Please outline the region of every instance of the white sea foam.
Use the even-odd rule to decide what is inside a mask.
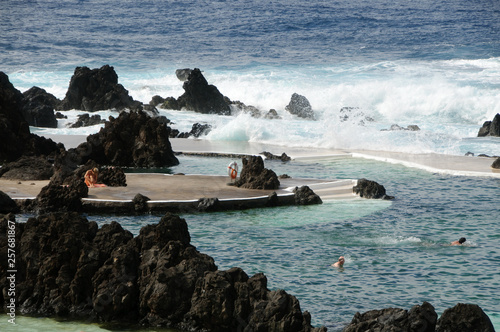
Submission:
[[[500,113],[500,58],[478,60],[418,61],[391,61],[375,63],[341,63],[337,66],[271,67],[262,66],[246,67],[239,70],[202,68],[207,81],[217,87],[221,93],[233,100],[239,100],[248,105],[252,105],[265,112],[274,108],[283,119],[279,120],[256,119],[244,114],[231,117],[165,110],[159,111],[174,122],[173,127],[188,132],[194,122],[210,123],[214,129],[204,138],[212,140],[231,140],[270,143],[281,145],[326,148],[365,149],[418,153],[432,152],[458,155],[462,155],[469,151],[479,154],[500,155],[500,140],[495,138],[477,139],[477,133],[484,121],[491,120],[496,113]],[[131,71],[122,72],[117,68],[120,83],[124,85],[135,99],[148,103],[154,95],[177,98],[183,93],[182,82],[178,80],[173,67],[149,72]],[[72,73],[64,72],[20,72],[11,74],[11,80],[16,87],[23,91],[34,85],[44,88],[59,98],[63,98]],[[293,93],[298,93],[307,97],[317,116],[317,121],[306,120],[290,115],[285,109]],[[60,121],[58,133],[95,133],[100,128],[70,129],[66,127],[77,113],[70,113],[69,119]],[[421,131],[381,131],[389,128],[393,123],[401,126],[418,125]],[[342,107],[352,107],[347,121],[341,121],[340,112]],[[105,112],[101,116],[106,119],[111,113]]]

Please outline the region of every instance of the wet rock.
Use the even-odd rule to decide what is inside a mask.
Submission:
[[[259,153],[265,156],[267,160],[281,160],[282,162],[286,162],[291,160],[291,158],[285,153],[283,153],[279,156],[266,151],[262,151],[264,152]]]
[[[372,310],[361,314],[357,312],[349,325],[344,328],[343,332],[377,331],[384,332],[400,331],[431,332],[435,331],[437,315],[433,306],[427,302],[423,302],[422,306],[417,305],[411,308],[410,311],[398,308],[388,308],[380,310]]]
[[[309,102],[307,98],[303,96],[293,92],[291,99],[289,103],[285,108],[288,112],[292,114],[302,118],[314,120],[315,119],[315,115]]]
[[[75,128],[91,126],[100,124],[105,123],[105,120],[101,119],[101,116],[97,114],[91,116],[87,113],[84,114],[80,115],[79,115],[76,122],[71,124],[70,128]]]
[[[296,205],[305,205],[322,204],[322,200],[321,199],[318,195],[314,193],[314,191],[307,186],[301,186],[300,188],[296,187],[293,192],[294,192],[294,197]]]
[[[91,135],[87,137],[87,142],[79,145],[76,150],[82,159],[80,163],[84,163],[91,159],[101,165],[108,165],[128,167],[164,167],[176,165],[179,163],[172,150],[168,135],[167,127],[155,118],[151,117],[141,110],[136,112],[123,112],[115,119],[111,117],[109,122],[96,134]]]
[[[391,125],[390,129],[383,129],[380,131],[420,131],[420,128],[417,126],[419,125],[409,125],[405,128],[406,127],[402,127],[396,124],[392,124],[394,125]]]
[[[58,110],[65,110],[76,109],[91,112],[112,109],[121,110],[125,109],[138,110],[142,109],[142,104],[129,96],[128,92],[122,85],[118,83],[118,76],[112,66],[106,65],[98,69],[90,69],[87,67],[77,67],[70,81],[68,90],[65,97],[58,108]]]
[[[177,69],[175,72],[177,78],[181,81],[187,81],[192,71],[192,69],[186,68],[182,69]]]
[[[16,160],[23,155],[43,155],[48,156],[57,154],[63,146],[50,140],[30,133],[29,126],[22,114],[24,96],[10,83],[8,76],[4,73],[0,71],[0,163],[8,162]]]
[[[139,213],[142,213],[148,211],[148,208],[147,203],[150,199],[150,198],[139,193],[137,194],[136,194],[132,201],[134,204],[134,210]]]
[[[158,95],[154,95],[149,103],[149,105],[157,107],[155,106],[157,106],[163,103],[165,100],[164,98]]]
[[[180,110],[182,106],[179,103],[174,97],[168,97],[164,99],[164,100],[161,107],[165,109],[178,110]]]
[[[16,243],[20,254],[16,258],[16,303],[21,311],[27,314],[78,319],[99,322],[108,322],[201,331],[235,331],[239,329],[247,331],[326,331],[325,328],[313,328],[310,324],[311,318],[308,312],[301,313],[298,299],[282,290],[270,291],[267,287],[267,278],[261,273],[250,278],[240,268],[232,268],[226,271],[218,271],[212,258],[199,252],[191,245],[186,220],[167,213],[158,224],[145,225],[135,239],[115,221],[98,229],[95,222],[89,222],[77,213],[57,213],[31,218],[25,223],[16,223]],[[0,215],[0,237],[4,237],[7,229],[7,217]],[[0,269],[0,289],[7,286],[6,269]],[[0,252],[6,252],[7,241],[0,241]],[[4,293],[0,292],[0,300],[4,301]]]
[[[374,119],[366,115],[361,111],[359,107],[342,107],[339,113],[339,117],[342,123],[343,122],[350,121],[359,125],[364,125],[366,121],[367,122],[372,122],[375,120]]]
[[[272,189],[270,190],[279,189],[280,183],[276,174],[274,171],[264,168],[264,164],[263,160],[261,156],[249,156],[242,159],[243,168],[241,172],[240,177],[235,183],[236,186],[239,187],[251,189]]]
[[[46,157],[38,156],[23,156],[17,160],[13,162],[8,163],[4,165],[0,169],[0,177],[7,179],[16,180],[48,180],[52,177],[54,173],[54,169],[52,163],[48,161]]]
[[[281,119],[281,115],[280,117],[275,109],[270,109],[264,116],[265,119]]]
[[[218,198],[200,198],[198,201],[197,206],[197,210],[201,212],[212,212],[219,211],[220,209],[220,202]]]
[[[436,332],[452,332],[457,331],[480,332],[494,332],[495,330],[489,318],[480,307],[474,304],[467,304],[459,303],[451,308],[445,310],[437,322]]]
[[[353,187],[353,192],[361,197],[365,198],[378,199],[385,199],[389,200],[395,197],[386,195],[386,190],[383,186],[374,181],[368,180],[363,178],[358,180],[357,185]]]
[[[192,128],[189,134],[189,136],[195,137],[197,138],[201,136],[206,135],[211,131],[212,127],[212,126],[208,124],[204,124],[197,123],[193,124]]]
[[[483,126],[479,129],[478,136],[479,137],[491,136],[495,136],[499,137],[500,135],[500,113],[497,113],[494,117],[492,121],[488,121],[484,122]]]
[[[500,157],[498,158],[492,163],[491,167],[495,169],[500,169]]]
[[[0,214],[16,213],[19,212],[19,208],[15,201],[9,196],[7,194],[0,190]],[[2,233],[5,234],[7,233]]]
[[[60,102],[55,96],[38,87],[33,87],[23,93],[23,116],[30,126],[42,127],[57,128],[57,121],[54,110]]]
[[[183,87],[185,91],[177,100],[180,107],[197,112],[207,114],[231,115],[231,110],[229,106],[230,102],[224,97],[214,85],[209,85],[199,69],[195,67],[188,76],[188,80],[184,82]]]

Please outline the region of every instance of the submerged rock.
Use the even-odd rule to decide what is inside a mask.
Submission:
[[[264,167],[264,163],[261,156],[249,156],[242,159],[243,168],[241,172],[240,177],[235,183],[235,186],[250,189],[272,189],[270,190],[278,189],[280,185],[278,178],[275,172]]]
[[[310,313],[302,313],[297,299],[282,290],[270,291],[267,287],[267,278],[260,273],[250,277],[240,268],[232,268],[226,271],[218,271],[213,258],[199,252],[191,244],[186,221],[175,215],[167,214],[158,223],[145,226],[135,238],[115,221],[98,229],[96,222],[90,222],[76,213],[57,213],[31,218],[25,223],[16,223],[16,249],[20,253],[16,258],[16,304],[20,311],[31,315],[52,316],[103,322],[174,328],[193,331],[322,331],[326,328],[312,328]],[[0,237],[5,236],[7,229],[7,218],[0,216]],[[7,287],[6,269],[0,269],[0,288]],[[7,241],[0,241],[0,252],[6,252]],[[5,302],[5,293],[0,291],[0,300]]]
[[[121,110],[127,108],[133,110],[142,110],[142,103],[136,101],[129,95],[127,90],[122,85],[118,83],[118,76],[112,66],[105,65],[100,68],[91,70],[87,67],[77,67],[70,81],[68,90],[65,97],[58,108],[60,110],[65,110],[76,109],[91,112],[112,109]]]
[[[389,200],[395,197],[386,195],[386,190],[383,186],[374,181],[368,180],[363,178],[357,181],[357,185],[353,187],[353,192],[361,197],[365,198],[380,199],[385,199]]]

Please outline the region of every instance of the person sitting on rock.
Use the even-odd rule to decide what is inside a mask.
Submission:
[[[346,259],[342,256],[340,256],[337,262],[331,265],[334,267],[339,267],[337,268],[343,267],[345,260]]]
[[[459,240],[451,242],[451,245],[454,246],[461,245],[466,242],[466,238],[463,237],[459,239]]]
[[[88,187],[95,187],[96,182],[97,184],[98,172],[99,172],[98,168],[92,168],[94,169],[89,169],[85,174],[84,176],[85,182]]]

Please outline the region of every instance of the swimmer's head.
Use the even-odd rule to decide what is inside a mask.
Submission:
[[[345,258],[342,256],[340,256],[338,260],[338,261],[343,263],[344,261],[345,263]]]
[[[466,242],[466,238],[463,237],[461,238],[457,241],[461,244],[464,244],[462,243]]]
[[[98,173],[99,172],[98,168],[93,168],[93,172]]]

